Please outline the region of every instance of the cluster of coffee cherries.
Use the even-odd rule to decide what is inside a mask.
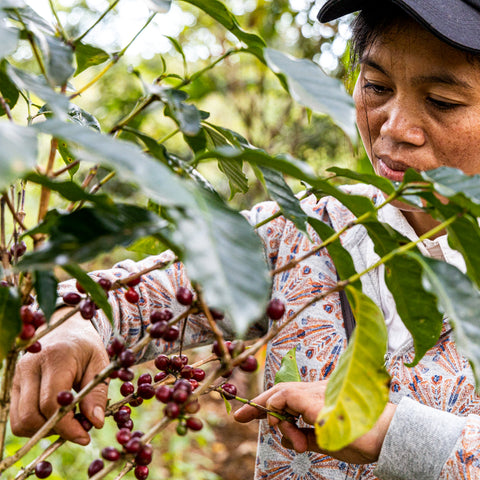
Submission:
[[[45,319],[44,314],[40,311],[34,311],[27,305],[23,305],[20,309],[20,315],[22,323],[22,327],[19,336],[20,339],[24,341],[28,341],[33,338],[38,328],[45,324]],[[41,344],[39,341],[35,341],[25,350],[31,353],[37,353],[41,351]]]

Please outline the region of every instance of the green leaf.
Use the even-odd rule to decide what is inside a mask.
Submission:
[[[28,181],[42,185],[53,191],[57,192],[64,198],[71,202],[79,202],[77,201],[91,202],[98,206],[106,209],[115,210],[115,205],[110,197],[104,194],[91,194],[87,192],[77,184],[71,181],[61,181],[53,180],[45,176],[35,173],[29,173],[24,178]]]
[[[17,87],[18,89],[22,89],[33,93],[45,101],[54,112],[61,118],[65,118],[69,107],[69,102],[67,97],[57,93],[48,85],[43,77],[36,76],[16,68],[9,65],[7,67],[7,73],[11,80]]]
[[[61,214],[55,211],[49,212],[42,223],[34,229],[26,232],[29,236],[38,233],[47,233],[50,238],[41,248],[24,256],[17,266],[20,270],[33,268],[41,270],[49,269],[55,265],[63,265],[75,262],[81,263],[95,258],[99,253],[109,251],[118,245],[127,245],[139,238],[156,233],[166,226],[166,222],[144,208],[126,204],[117,204],[115,209],[108,210],[97,208],[85,207],[68,214]]]
[[[69,118],[74,122],[79,125],[91,128],[99,133],[101,130],[100,124],[95,116],[76,105],[70,104],[68,112]]]
[[[315,425],[317,442],[320,447],[332,451],[338,451],[369,431],[374,425],[383,411],[388,400],[388,389],[389,377],[384,366],[384,357],[387,345],[387,330],[381,311],[369,297],[349,286],[347,292],[357,324],[349,344],[339,360],[338,364],[329,379],[325,399],[325,406],[321,411]]]
[[[16,337],[20,333],[22,324],[20,314],[21,301],[16,288],[0,287],[0,364],[7,355],[9,351],[12,347]]]
[[[19,34],[18,30],[8,26],[4,20],[3,13],[4,12],[0,11],[0,60],[12,53],[16,50],[19,38]]]
[[[314,112],[328,114],[332,119],[349,137],[353,144],[357,144],[358,138],[356,127],[354,102],[345,90],[341,81],[327,76],[318,64],[306,59],[298,59],[285,54],[279,51],[267,48],[264,53],[268,66],[276,73],[285,75],[291,95],[299,103],[309,108]]]
[[[309,236],[307,230],[308,216],[301,207],[300,203],[284,179],[282,174],[270,168],[262,167],[261,170],[269,193],[272,199],[277,202],[281,209],[283,215],[289,220],[294,223],[299,230]]]
[[[172,89],[164,89],[161,97],[162,101],[166,102],[167,107],[165,110],[165,115],[171,117],[176,122],[183,133],[188,136],[195,136],[199,134],[201,127],[201,117],[200,112],[195,105],[185,103],[184,101],[187,97],[184,91]]]
[[[271,280],[265,258],[263,247],[259,238],[243,216],[227,207],[219,198],[208,193],[199,192],[197,199],[199,213],[193,216],[181,215],[180,212],[171,210],[170,213],[177,223],[177,228],[173,235],[174,242],[185,247],[182,258],[190,279],[202,286],[207,304],[211,307],[227,313],[232,320],[235,331],[242,335],[246,332],[251,323],[263,317],[269,298]]]
[[[221,396],[224,402],[227,414],[228,416],[231,413],[232,409],[232,407],[230,402],[222,393]]]
[[[347,250],[342,245],[338,237],[333,242],[329,243],[326,248],[332,258],[339,277],[342,280],[346,280],[356,274],[355,267],[351,256]],[[319,236],[322,241],[326,241],[337,233],[327,224],[317,218],[312,217],[308,217],[308,221],[309,223]],[[359,291],[362,291],[361,281],[358,280],[350,284]]]
[[[82,72],[90,67],[98,65],[103,63],[109,59],[110,55],[100,48],[87,44],[80,42],[75,43],[75,55],[77,66],[74,76],[76,76]]]
[[[442,315],[438,310],[435,296],[425,290],[422,279],[422,274],[420,266],[414,259],[403,254],[398,254],[385,263],[385,281],[395,301],[397,312],[414,339],[415,357],[412,366],[416,364],[430,348],[434,346],[438,339],[442,328]],[[369,222],[364,224],[375,245],[375,251],[381,258],[402,245],[409,243],[407,239],[388,226],[380,223]]]
[[[153,11],[159,13],[166,13],[170,10],[171,4],[171,0],[146,0],[146,2],[149,8]]]
[[[162,252],[166,250],[166,245],[159,239],[153,236],[149,236],[137,240],[131,245],[127,247],[127,250],[143,254],[150,255],[157,255]]]
[[[263,52],[266,46],[266,45],[263,39],[257,35],[246,32],[240,28],[235,16],[229,11],[223,3],[217,0],[182,0],[199,8],[221,24],[226,28],[242,42],[246,44],[249,52],[255,55],[260,60],[265,64],[265,60]]]
[[[374,174],[364,174],[353,171],[348,169],[337,167],[331,167],[327,169],[328,172],[332,172],[336,174],[336,176],[343,177],[355,180],[363,183],[372,185],[376,187],[388,195],[395,193],[395,188],[392,182],[384,177],[378,176]]]
[[[176,205],[195,208],[195,201],[190,187],[168,168],[152,158],[144,154],[139,147],[132,143],[120,140],[71,123],[66,123],[52,119],[44,122],[35,124],[33,128],[69,142],[73,142],[87,151],[89,156],[108,164],[122,176],[129,181],[136,180],[140,188],[146,195],[162,205]]]
[[[72,263],[68,264],[62,265],[63,270],[76,279],[84,289],[91,297],[97,306],[102,309],[105,314],[113,325],[113,315],[111,306],[108,300],[108,296],[104,289],[96,282],[78,265]]]
[[[235,194],[239,192],[242,193],[246,193],[249,188],[248,179],[243,171],[243,162],[239,161],[230,161],[232,160],[226,162],[219,158],[218,163],[218,167],[221,172],[227,177],[229,183],[230,191],[230,199],[232,199]]]
[[[465,174],[460,170],[448,167],[441,167],[436,169],[421,173],[422,178],[433,183],[435,189],[439,194],[448,198],[454,203],[467,209],[475,216],[480,216],[480,175],[469,176]]]
[[[50,34],[51,35],[55,35],[55,31],[53,27],[33,9],[29,6],[21,2],[12,1],[14,2],[6,2],[5,10],[9,18],[18,22],[18,16],[21,16],[22,22],[26,24],[29,30],[40,30]]]
[[[34,272],[34,286],[37,296],[38,303],[47,320],[48,321],[55,310],[57,298],[57,288],[58,282],[53,272],[47,270],[45,271],[38,271]]]
[[[296,358],[296,347],[294,347],[286,353],[283,357],[281,361],[281,365],[275,376],[274,384],[285,382],[300,382],[301,379]]]
[[[38,149],[36,132],[32,128],[20,126],[9,122],[2,122],[0,126],[0,190],[3,190],[18,178],[34,168],[37,160]]]
[[[467,276],[455,267],[445,262],[422,256],[413,253],[409,253],[422,267],[424,278],[425,288],[437,297],[440,310],[445,313],[454,330],[455,343],[459,350],[470,362],[474,372],[477,389],[480,384],[480,325],[478,321],[478,313],[480,309],[480,293]]]
[[[60,86],[64,85],[73,74],[75,70],[73,63],[73,50],[71,46],[64,43],[64,42],[61,38],[54,36],[47,35],[43,38],[47,41],[38,42],[46,61],[47,74],[49,78],[55,85]]]
[[[0,63],[0,92],[11,110],[16,104],[19,96],[19,92],[15,85],[11,82],[6,72],[7,63],[5,60]],[[0,116],[4,115],[6,112],[0,104]]]
[[[313,171],[304,163],[288,155],[282,155],[272,156],[263,150],[250,146],[243,146],[240,148],[226,146],[210,150],[197,156],[196,160],[201,161],[211,158],[223,159],[227,162],[229,158],[246,161],[256,166],[268,167],[303,181],[326,195],[330,195],[337,199],[350,210],[357,218],[367,212],[374,212],[375,208],[371,200],[364,196],[352,195],[348,194],[332,185],[326,180],[317,177]]]

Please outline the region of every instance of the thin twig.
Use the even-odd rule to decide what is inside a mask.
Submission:
[[[120,0],[114,0],[109,6],[97,19],[86,31],[76,38],[74,39],[73,43],[75,44],[81,41],[91,30],[95,28],[112,9],[118,4]]]
[[[31,475],[36,465],[47,458],[59,448],[67,441],[61,438],[59,438],[54,442],[53,442],[36,458],[29,464],[21,469],[15,477],[14,480],[24,480]]]

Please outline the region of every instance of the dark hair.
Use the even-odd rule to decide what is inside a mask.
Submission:
[[[351,72],[354,71],[365,52],[374,42],[379,36],[394,26],[398,28],[412,20],[411,17],[401,8],[386,0],[374,1],[360,12],[353,21],[351,25],[352,33],[350,57]],[[480,54],[469,52],[459,49],[459,51],[463,52],[470,63],[480,63]]]

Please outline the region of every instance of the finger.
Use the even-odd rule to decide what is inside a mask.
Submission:
[[[307,451],[309,445],[305,430],[305,429],[301,429],[289,422],[283,421],[279,423],[278,427],[284,438],[290,442],[291,446],[290,448],[295,450],[296,452],[301,453]],[[311,429],[306,429],[307,430],[313,430]]]
[[[108,381],[105,381],[96,386],[80,403],[80,410],[95,427],[99,429],[103,427],[105,416],[105,410],[108,398]],[[82,389],[95,378],[95,376],[109,364],[109,359],[104,348],[103,351],[100,349],[94,352],[82,379],[81,386]]]
[[[40,386],[40,394],[39,403],[40,411],[45,418],[50,418],[59,408],[57,397],[58,393],[65,390],[70,391],[74,384],[78,367],[75,360],[63,357],[59,357],[60,352],[56,351],[51,351],[45,362],[41,365],[42,373],[42,382]],[[55,425],[54,430],[63,438],[82,445],[87,445],[90,441],[90,436],[74,418],[74,413],[72,411],[67,414]]]
[[[41,413],[39,407],[40,373],[38,362],[31,362],[29,356],[30,354],[26,354],[18,364],[16,370],[13,382],[12,390],[10,416],[11,428],[14,435],[19,436],[31,436],[45,423],[45,419]]]
[[[234,413],[234,418],[237,422],[242,423],[246,423],[256,419],[266,418],[266,413],[259,409],[249,405],[244,405],[235,412]]]

